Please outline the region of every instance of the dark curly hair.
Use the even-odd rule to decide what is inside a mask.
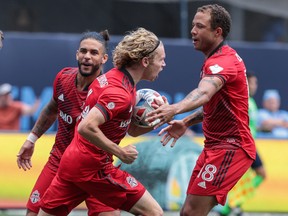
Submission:
[[[222,28],[222,35],[225,40],[230,31],[231,25],[232,22],[231,17],[227,10],[223,7],[219,5],[215,4],[208,4],[210,5],[205,5],[198,8],[197,11],[198,12],[210,11],[211,19],[211,28],[214,30],[219,27]]]
[[[105,49],[105,53],[107,53],[108,47],[108,42],[110,38],[108,30],[104,30],[100,32],[99,33],[94,31],[90,31],[84,32],[80,40],[80,42],[81,42],[86,39],[90,39],[88,38],[94,39],[98,41],[103,44]]]

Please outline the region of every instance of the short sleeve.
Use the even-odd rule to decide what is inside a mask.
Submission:
[[[99,97],[95,106],[101,111],[107,120],[110,119],[114,118],[116,116],[120,113],[126,111],[128,106],[129,107],[131,103],[129,99],[130,99],[131,96],[127,94],[127,91],[123,90],[125,89],[119,87],[111,86],[112,87],[107,87],[99,96]]]

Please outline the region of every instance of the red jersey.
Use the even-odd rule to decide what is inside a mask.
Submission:
[[[214,95],[208,103],[203,106],[203,112],[204,116],[203,123],[203,131],[205,138],[205,148],[232,148],[236,146],[243,148],[251,158],[255,159],[255,145],[249,129],[248,104],[248,86],[246,76],[246,69],[243,61],[236,51],[227,45],[221,47],[205,61],[202,70],[201,78],[212,75],[220,78],[224,84],[222,88]]]
[[[82,115],[83,119],[85,116],[94,106],[101,111],[106,120],[104,124],[99,127],[106,137],[115,143],[119,144],[126,134],[131,120],[136,97],[136,88],[133,80],[130,74],[125,70],[119,70],[115,68],[98,77],[90,86]],[[75,136],[72,142],[63,155],[59,169],[61,177],[70,181],[86,181],[92,179],[95,175],[95,171],[102,169],[111,167],[112,165],[113,159],[111,154],[97,147],[81,136],[75,128]],[[71,166],[71,158],[76,162]]]
[[[71,142],[74,136],[74,130],[76,123],[77,119],[80,115],[84,106],[85,100],[87,95],[88,89],[84,91],[78,91],[76,84],[76,79],[78,68],[72,68],[68,67],[61,70],[57,75],[54,81],[53,88],[53,97],[58,107],[58,128],[54,144],[51,151],[48,165],[52,170],[56,170],[59,166],[60,160],[64,152],[67,147]]]

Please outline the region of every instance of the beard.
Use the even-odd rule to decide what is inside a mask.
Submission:
[[[81,66],[82,64],[78,62],[78,66],[80,74],[84,77],[88,77],[96,74],[100,68],[101,65],[100,64],[94,65],[92,65],[92,68],[90,72],[84,72],[81,70]]]

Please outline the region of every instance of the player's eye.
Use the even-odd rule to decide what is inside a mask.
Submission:
[[[87,49],[82,49],[82,48],[78,51],[82,54],[86,54],[87,53]]]
[[[98,55],[100,53],[96,50],[91,50],[91,55]]]

